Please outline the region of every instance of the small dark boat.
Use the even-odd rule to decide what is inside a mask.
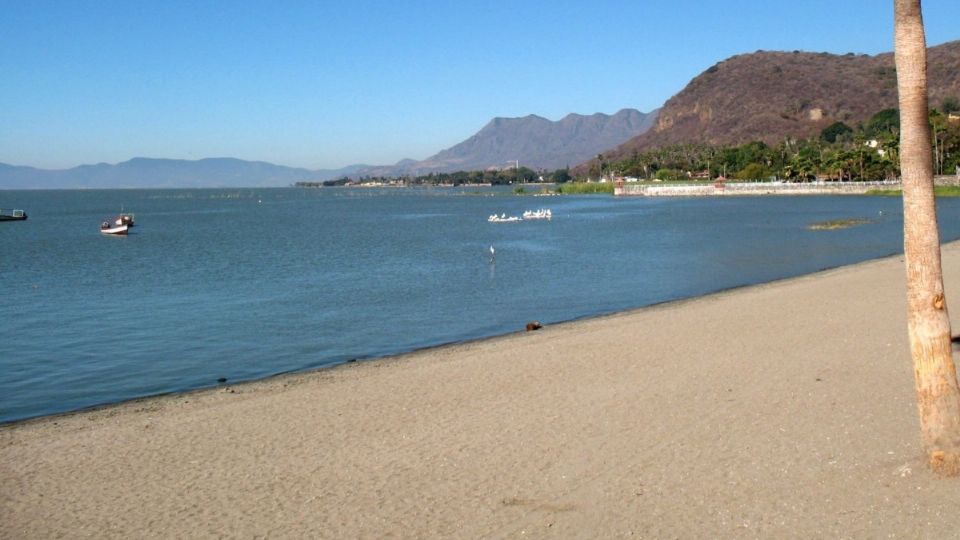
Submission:
[[[9,210],[0,209],[0,221],[22,221],[27,219],[27,214],[22,210],[17,209]]]

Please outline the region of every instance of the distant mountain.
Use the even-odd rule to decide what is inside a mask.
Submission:
[[[478,133],[465,141],[422,161],[408,159],[391,166],[376,167],[356,165],[334,170],[311,170],[229,158],[211,158],[196,160],[137,158],[115,164],[83,165],[65,170],[51,170],[0,164],[0,189],[250,187],[282,187],[301,181],[318,182],[342,177],[395,176],[443,171],[482,170],[491,167],[506,167],[516,159],[523,166],[535,169],[556,169],[581,162],[648,129],[656,118],[656,111],[645,114],[632,109],[624,109],[614,115],[596,114],[586,116],[571,114],[556,122],[533,115],[521,118],[495,118]]]
[[[321,181],[341,177],[368,166],[357,165],[335,170],[312,170],[281,166],[263,162],[253,162],[230,158],[210,158],[198,160],[186,160],[135,158],[128,161],[116,164],[83,165],[69,169],[59,170],[50,170],[0,164],[0,189],[108,188],[183,188],[206,187],[276,187],[287,186],[298,181]]]
[[[788,137],[801,138],[818,135],[823,128],[839,120],[852,127],[884,109],[897,107],[897,85],[893,54],[866,55],[799,52],[759,52],[735,56],[714,65],[697,76],[680,92],[667,101],[660,111],[655,128],[603,153],[608,158],[614,160],[636,151],[641,152],[666,145],[686,143],[737,144],[758,140],[774,145]],[[944,97],[960,98],[960,40],[929,48],[928,55],[928,88],[931,106],[939,107]]]
[[[482,170],[492,167],[509,167],[516,159],[520,165],[535,169],[557,169],[574,165],[648,130],[657,117],[657,110],[645,114],[634,109],[624,109],[613,115],[598,113],[591,115],[570,114],[556,122],[534,115],[517,118],[495,118],[469,139],[421,161],[405,160],[389,167],[373,167],[357,171],[358,175],[381,176],[396,176],[406,174],[425,174],[431,172],[444,172]]]

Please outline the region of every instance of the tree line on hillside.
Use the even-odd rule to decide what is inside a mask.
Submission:
[[[866,122],[853,127],[838,121],[823,129],[818,137],[800,140],[788,138],[773,147],[758,141],[735,146],[715,146],[704,144],[687,144],[673,145],[642,153],[636,152],[620,161],[606,161],[602,154],[590,163],[586,178],[619,176],[650,180],[683,180],[724,177],[745,180],[759,180],[776,179],[792,181],[806,181],[821,179],[848,181],[889,179],[899,177],[899,109],[886,109],[875,114]],[[929,116],[935,174],[954,174],[960,162],[960,99],[947,98],[942,101],[940,109],[930,109]]]

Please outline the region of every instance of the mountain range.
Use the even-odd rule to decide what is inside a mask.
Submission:
[[[520,165],[536,169],[557,169],[585,161],[597,153],[644,131],[652,126],[657,112],[645,113],[625,108],[614,115],[596,114],[587,116],[571,114],[555,122],[533,115],[521,118],[495,118],[476,134],[465,141],[422,161],[404,160],[389,166],[354,165],[340,169],[311,170],[229,158],[211,158],[196,160],[137,158],[116,164],[83,165],[65,170],[50,170],[0,164],[0,189],[108,188],[274,187],[287,186],[299,181],[316,182],[344,177],[396,176],[511,166],[517,159]]]
[[[472,137],[424,160],[404,160],[389,166],[356,165],[336,170],[313,170],[226,158],[212,158],[193,161],[139,158],[116,164],[85,165],[65,170],[48,170],[0,164],[0,188],[254,187],[285,186],[298,181],[320,181],[344,177],[395,176],[506,167],[516,163],[534,169],[555,169],[578,164],[574,172],[585,172],[588,162],[601,153],[609,161],[670,144],[695,143],[734,145],[759,139],[773,146],[786,138],[803,138],[817,135],[823,128],[839,120],[852,127],[884,109],[897,107],[896,71],[892,53],[873,55],[759,51],[730,57],[704,70],[659,109],[646,113],[626,108],[614,114],[569,115],[556,122],[534,115],[518,118],[494,118]],[[953,41],[928,49],[928,88],[931,106],[939,106],[947,99],[960,99],[960,41]]]
[[[321,181],[351,173],[367,165],[359,165],[337,170],[312,170],[282,166],[260,161],[247,161],[231,158],[211,158],[192,160],[134,158],[117,164],[83,165],[69,169],[51,170],[0,164],[0,188],[8,189],[117,188],[186,188],[209,187],[271,187],[288,186],[297,181]]]
[[[594,157],[599,153],[648,130],[657,118],[657,110],[646,113],[633,109],[623,109],[612,115],[598,113],[590,115],[569,114],[557,122],[535,115],[518,118],[494,118],[477,133],[466,140],[421,161],[404,160],[390,167],[376,167],[358,170],[356,174],[370,176],[399,176],[407,174],[426,174],[432,172],[449,172],[511,167],[517,164],[536,170],[541,169],[552,170],[573,166]]]
[[[599,113],[591,115],[570,114],[556,122],[534,115],[518,118],[495,118],[469,139],[424,160],[419,161],[408,159],[389,166],[356,165],[336,170],[314,170],[286,167],[263,162],[252,162],[229,158],[211,158],[193,161],[164,159],[136,158],[117,164],[85,165],[65,170],[48,170],[0,164],[0,186],[7,188],[127,188],[146,187],[169,188],[204,187],[256,187],[285,186],[300,181],[316,182],[343,177],[399,176],[505,167],[518,164],[534,169],[557,169],[577,164],[650,128],[656,117],[656,111],[646,114],[633,109],[624,109],[613,115]]]

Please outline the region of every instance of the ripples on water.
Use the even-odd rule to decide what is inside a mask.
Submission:
[[[814,197],[691,199],[615,199],[607,196],[517,197],[493,189],[497,196],[478,196],[475,189],[331,189],[0,191],[1,206],[23,208],[31,215],[27,222],[0,223],[0,280],[0,423],[142,396],[214,385],[221,376],[233,382],[520,330],[531,319],[549,323],[606,313],[786,277],[900,252],[902,204],[898,198]],[[136,213],[137,225],[128,237],[104,237],[97,224],[122,208]],[[490,213],[518,214],[541,206],[553,209],[551,222],[486,223]],[[940,202],[940,219],[945,241],[959,237],[958,200]],[[818,221],[862,217],[870,224],[837,231],[808,231],[805,226]],[[490,263],[490,245],[496,246],[496,262]]]

